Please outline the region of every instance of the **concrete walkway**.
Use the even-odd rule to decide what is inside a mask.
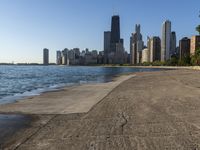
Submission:
[[[97,104],[87,113],[81,113],[53,115],[36,115],[31,127],[15,135],[9,142],[5,144],[5,147],[12,149],[27,150],[60,150],[64,149],[71,150],[152,150],[200,150],[200,71],[188,70],[172,70],[170,71],[165,71],[145,73],[137,73],[136,77],[134,77],[124,82],[118,86],[101,101]]]

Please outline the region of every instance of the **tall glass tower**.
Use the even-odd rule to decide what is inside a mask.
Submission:
[[[114,43],[118,43],[120,39],[120,20],[119,16],[112,16],[111,29],[111,42]]]
[[[172,31],[174,32],[171,32],[170,46],[170,56],[174,55],[176,51],[176,32]]]
[[[111,48],[111,51],[116,52],[116,44],[120,42],[120,18],[117,14],[117,16],[112,16],[111,29],[111,40],[110,38],[111,46],[110,44]]]
[[[171,34],[171,22],[168,20],[164,22],[162,26],[162,33],[161,48],[161,61],[165,61],[170,59],[170,51],[171,45],[170,47],[171,42],[170,44]]]
[[[114,15],[113,17],[112,15],[111,26],[111,31],[108,31],[104,32],[104,62],[107,64],[122,64],[127,61],[127,56],[125,52],[124,45],[124,40],[120,38],[120,17],[118,15]]]

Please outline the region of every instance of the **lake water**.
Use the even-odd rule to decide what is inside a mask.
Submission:
[[[3,66],[0,66],[0,104],[13,102],[24,97],[38,95],[43,92],[59,89],[65,86],[79,85],[82,84],[91,83],[106,82],[111,80],[113,76],[118,75],[122,73],[141,72],[146,71],[156,71],[161,69],[134,68],[128,67],[78,67],[56,66],[22,66],[12,65],[8,66],[7,65]]]

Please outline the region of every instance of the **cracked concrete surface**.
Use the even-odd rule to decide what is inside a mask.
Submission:
[[[167,70],[169,71],[164,71],[144,73],[137,73],[136,77],[134,77],[124,82],[117,87],[102,100],[86,113],[63,114],[49,115],[35,115],[36,118],[31,127],[20,132],[10,139],[10,141],[4,145],[6,149],[31,150],[53,150],[57,149],[80,150],[149,150],[200,150],[200,71],[188,70]]]

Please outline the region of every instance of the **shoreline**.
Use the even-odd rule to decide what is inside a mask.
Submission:
[[[65,115],[70,117],[79,116],[78,114],[85,114],[103,99],[115,88],[123,82],[135,76],[135,74],[131,73],[124,74],[120,74],[113,77],[110,81],[102,83],[95,83],[79,85],[69,86],[71,87],[65,87],[55,91],[48,91],[36,96],[31,96],[13,103],[3,104],[0,105],[0,130],[5,129],[1,127],[1,124],[6,124],[10,126],[10,127],[4,135],[0,140],[0,147],[9,147],[12,149],[16,148],[18,143],[15,143],[16,138],[20,137],[17,141],[23,142],[26,138],[25,136],[21,136],[21,132],[25,132],[25,135],[29,134],[33,134],[33,133],[38,131],[41,127],[45,125],[50,121],[56,116],[61,115]],[[18,120],[19,123],[12,123],[10,120],[13,119]],[[58,102],[59,100],[59,104],[54,103],[55,101]],[[44,107],[47,105],[48,109]],[[6,116],[7,120],[4,119]],[[21,120],[17,118],[22,118]],[[13,147],[8,146],[12,145]]]
[[[82,83],[82,82],[64,83],[56,83],[47,87],[35,88],[31,89],[33,90],[24,91],[21,93],[14,93],[13,95],[9,95],[1,98],[3,99],[0,100],[0,105],[14,103],[19,101],[22,100],[26,99],[30,97],[34,97],[40,95],[44,93],[58,91],[63,89],[64,88],[72,87],[75,86],[79,86],[88,84],[92,84],[97,83],[95,84],[102,83],[111,82],[114,77],[115,79],[116,75],[110,74],[103,76],[104,79],[98,79],[95,81],[86,81]],[[107,66],[84,66],[87,67],[91,67],[108,68],[119,68],[121,67],[119,66],[113,66],[115,67]],[[117,74],[117,76],[123,74],[128,74],[132,72],[130,71],[129,73],[123,72],[119,74]],[[138,68],[144,69],[144,67],[125,67],[128,68]],[[79,66],[71,66],[74,67],[81,67]],[[147,70],[145,71],[149,71],[147,67]],[[154,68],[148,68],[150,69],[154,69]],[[157,69],[161,69],[163,68],[157,68]],[[122,67],[121,68],[126,68],[124,67],[126,66]],[[163,69],[167,69],[168,68],[164,68]],[[156,70],[156,66],[155,68]]]
[[[1,105],[10,104],[17,103],[17,102],[33,98],[34,97],[39,96],[45,93],[60,91],[64,89],[74,87],[91,84],[95,84],[111,82],[117,77],[123,75],[127,75],[133,73],[138,73],[136,72],[131,72],[127,73],[122,73],[115,75],[108,75],[105,79],[104,81],[93,81],[86,83],[75,83],[67,85],[69,84],[65,83],[67,84],[56,84],[52,86],[44,88],[35,89],[30,91],[27,91],[23,93],[17,93],[17,95],[14,95],[3,97],[1,102],[0,100],[0,107]],[[184,67],[183,68],[177,67],[156,66],[155,66],[84,66],[87,67],[97,67],[114,68],[126,68],[149,69],[162,69],[156,71],[160,71],[163,69],[188,69]],[[148,70],[147,70],[144,72],[152,72]],[[80,67],[78,66],[72,66],[75,67]]]
[[[3,104],[0,105],[0,114],[12,114],[10,113],[19,114],[61,114],[78,113],[87,112],[94,104],[99,102],[102,99],[117,86],[121,83],[130,78],[136,76],[131,73],[129,74],[124,74],[118,75],[112,78],[110,82],[100,83],[91,83],[66,87],[53,91],[49,91],[39,94],[41,95],[32,96],[19,100],[13,103]]]

